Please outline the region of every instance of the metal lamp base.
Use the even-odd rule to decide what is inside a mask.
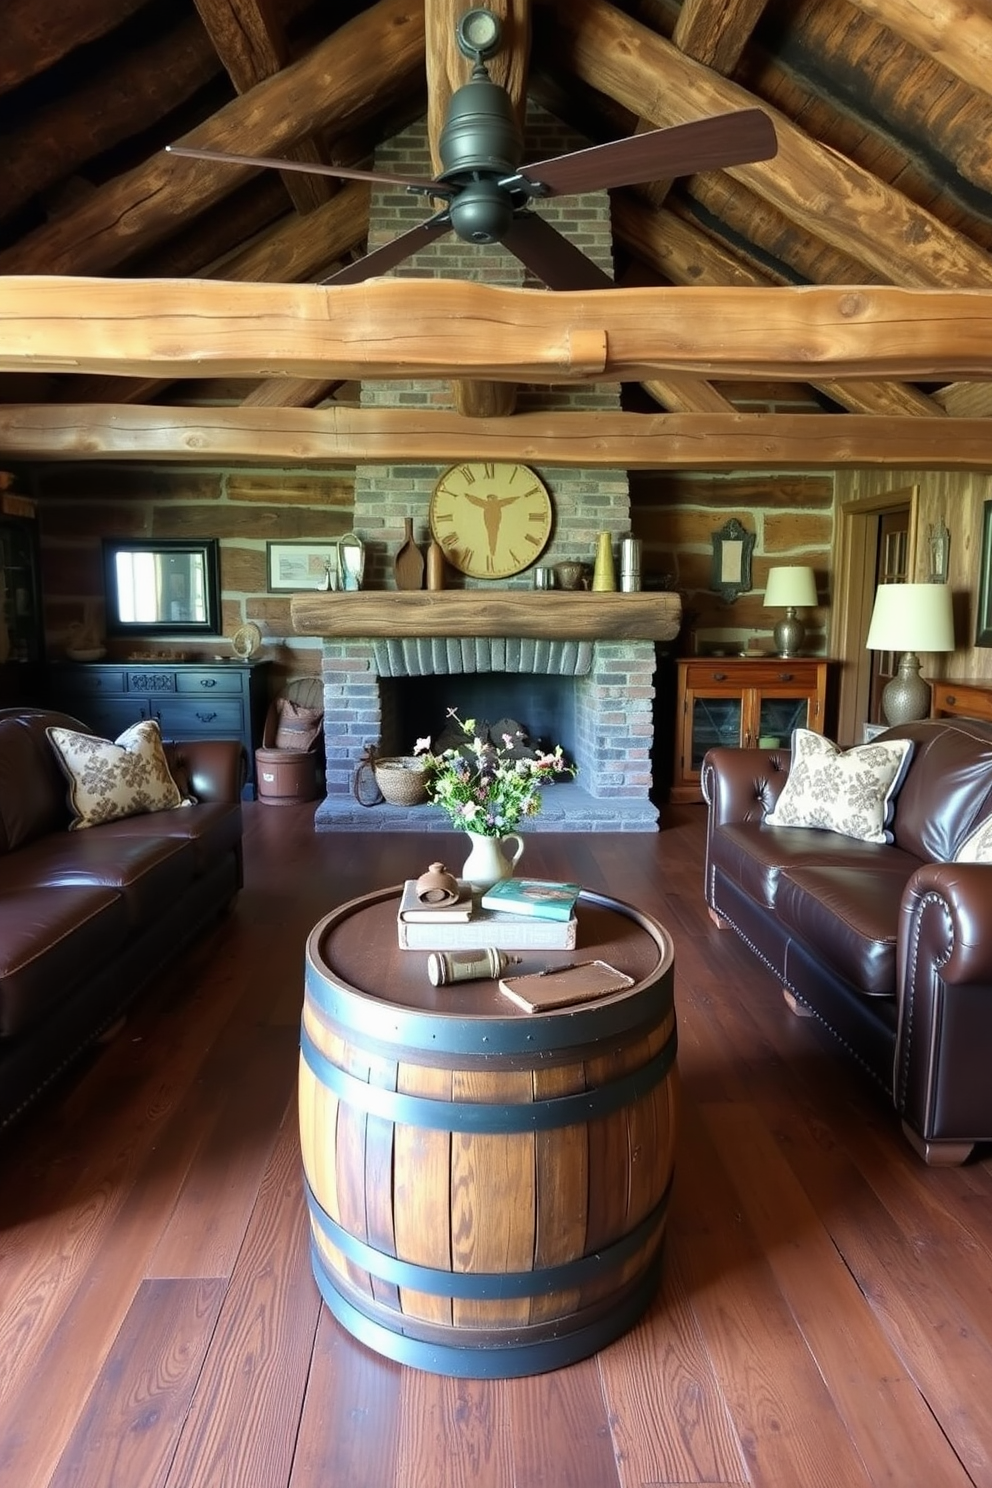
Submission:
[[[804,641],[805,629],[803,622],[797,618],[795,608],[790,606],[786,608],[785,617],[776,623],[773,630],[773,636],[778,656],[785,658],[797,656]]]
[[[888,723],[894,725],[917,721],[927,717],[930,711],[931,687],[921,678],[919,657],[914,652],[907,652],[901,658],[897,673],[884,688],[881,699],[882,712]]]

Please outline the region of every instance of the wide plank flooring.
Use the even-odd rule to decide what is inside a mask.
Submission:
[[[763,1488],[992,1485],[992,1165],[982,1158],[956,1170],[928,1170],[911,1151],[886,1100],[810,1020],[792,1017],[772,979],[734,936],[711,926],[702,901],[703,807],[667,808],[659,834],[533,835],[524,860],[529,874],[574,877],[653,912],[674,936],[682,1115],[663,1281],[643,1321],[591,1359],[551,1373],[515,1380],[452,1380],[382,1360],[345,1332],[321,1302],[310,1268],[295,1097],[305,934],[330,907],[366,890],[417,874],[438,854],[457,867],[465,853],[458,838],[313,832],[311,808],[246,805],[246,886],[234,910],[158,980],[119,1034],[0,1146],[0,1483],[3,1488],[543,1488],[655,1488],[659,1485],[759,1485]]]

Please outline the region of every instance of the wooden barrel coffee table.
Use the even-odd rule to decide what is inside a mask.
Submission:
[[[397,944],[398,886],[366,895],[337,908],[318,923],[308,939],[300,1069],[300,1124],[315,1279],[334,1316],[361,1341],[394,1360],[442,1374],[506,1378],[561,1367],[594,1352],[631,1326],[652,1299],[659,1273],[673,1170],[677,1115],[676,1038],[671,939],[652,917],[607,896],[583,891],[578,904],[579,937],[576,951],[522,951],[521,973],[599,956],[636,978],[633,987],[589,1003],[531,1015],[515,1007],[490,979],[434,988],[427,977],[427,952],[401,951]]]

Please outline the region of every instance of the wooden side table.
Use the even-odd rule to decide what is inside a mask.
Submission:
[[[357,1338],[390,1358],[442,1374],[506,1378],[564,1366],[597,1350],[632,1325],[651,1301],[658,1279],[674,1162],[677,1110],[672,947],[667,933],[650,916],[606,896],[583,892],[578,903],[579,949],[523,952],[521,973],[599,956],[636,978],[632,987],[593,1002],[530,1015],[503,996],[494,978],[434,988],[427,977],[427,954],[399,950],[397,940],[398,886],[356,899],[325,916],[308,938],[300,1072],[300,1122],[316,1281],[332,1312]]]

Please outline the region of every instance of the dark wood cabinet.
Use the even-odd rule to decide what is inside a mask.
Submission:
[[[64,662],[53,665],[49,672],[49,704],[74,716],[103,735],[114,738],[133,723],[142,719],[157,719],[164,739],[239,738],[248,753],[250,793],[254,794],[255,773],[254,750],[261,743],[268,698],[268,663],[223,663],[105,662],[97,664]]]
[[[738,658],[682,660],[678,665],[675,771],[671,799],[676,802],[701,801],[700,773],[703,756],[709,748],[719,744],[734,747],[767,747],[788,746],[794,728],[801,727],[824,733],[828,671],[828,662],[812,658],[772,658],[756,660]]]
[[[953,716],[974,718],[988,722],[992,720],[992,682],[983,681],[940,680],[932,683],[932,695],[931,716],[936,718]]]

